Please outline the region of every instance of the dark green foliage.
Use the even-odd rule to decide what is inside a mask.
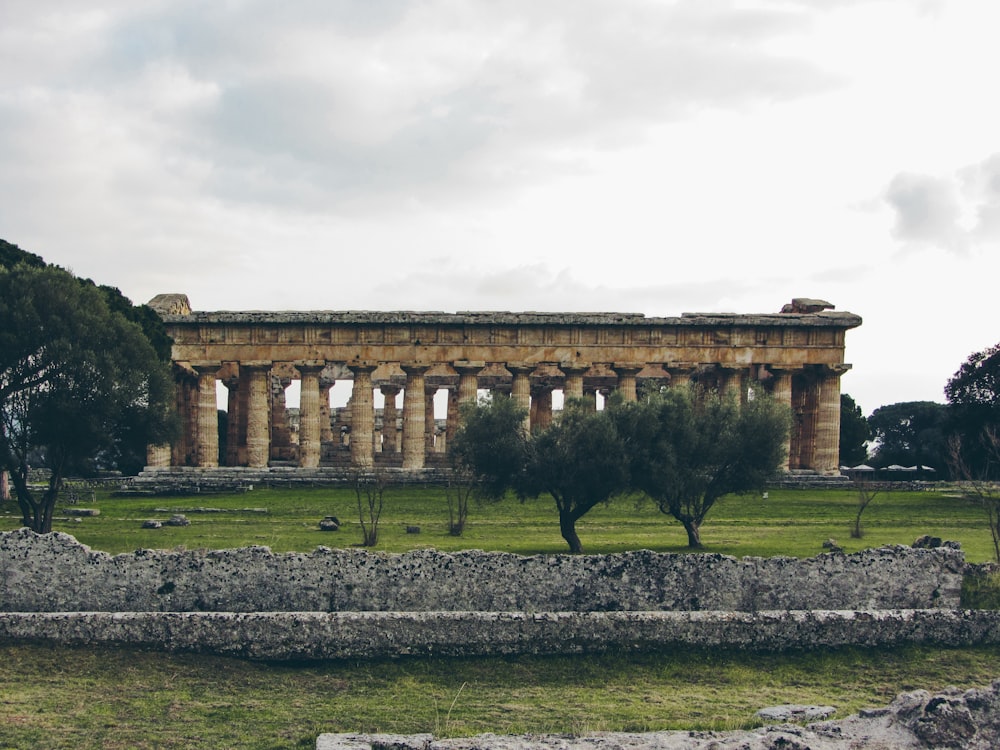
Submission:
[[[881,467],[896,464],[906,466],[923,465],[933,467],[940,476],[944,476],[947,468],[947,442],[946,429],[948,414],[946,406],[935,402],[921,401],[917,402],[904,402],[887,405],[875,410],[868,420],[877,446],[871,459],[874,466]]]
[[[167,334],[163,322],[154,310],[146,305],[135,305],[115,287],[102,285],[97,287],[104,296],[106,302],[111,312],[122,315],[125,319],[137,324],[142,330],[160,359],[168,364],[171,360],[172,341]],[[84,280],[80,283],[92,284],[89,280]]]
[[[452,463],[460,472],[467,472],[476,485],[476,496],[482,500],[500,500],[515,483],[525,464],[527,442],[521,428],[527,413],[508,397],[482,398],[478,403],[461,406],[462,423],[449,447]]]
[[[638,403],[621,405],[613,410],[620,434],[624,437],[631,470],[631,484],[651,497],[663,513],[671,515],[685,527],[690,547],[701,547],[700,527],[711,508],[722,496],[763,490],[766,483],[777,471],[789,430],[790,416],[785,409],[760,392],[742,406],[735,398],[727,398],[715,392],[699,393],[693,389],[677,387]]]
[[[83,283],[62,269],[21,264],[0,271],[0,408],[3,432],[0,441],[0,465],[10,470],[25,524],[42,533],[51,530],[51,515],[62,478],[70,470],[82,472],[126,463],[138,445],[169,440],[174,428],[170,408],[173,388],[169,373],[137,325],[110,311],[104,296],[93,284]],[[28,468],[34,461],[51,470],[50,483],[39,499],[28,486]]]
[[[867,444],[872,438],[871,429],[860,408],[849,394],[841,394],[840,446],[839,463],[843,466],[854,466],[864,463],[868,460],[868,451]]]
[[[23,264],[38,268],[44,267],[46,263],[41,257],[23,250],[16,245],[0,239],[0,268],[5,268],[9,269],[19,264]]]
[[[948,432],[959,439],[963,453],[962,460],[973,475],[981,479],[1000,479],[1000,466],[996,466],[988,446],[984,441],[984,436],[989,431],[997,432],[1000,428],[1000,343],[985,350],[971,354],[945,386],[945,394],[949,404]]]
[[[544,492],[553,498],[559,513],[561,534],[574,554],[583,551],[575,528],[576,522],[598,504],[607,502],[616,494],[628,488],[628,466],[624,443],[618,434],[615,424],[606,411],[595,411],[583,403],[569,402],[559,418],[550,428],[533,435],[528,445],[528,457],[518,490],[520,497],[534,497]]]

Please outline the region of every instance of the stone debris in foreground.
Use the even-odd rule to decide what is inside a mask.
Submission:
[[[751,730],[731,732],[683,731],[641,733],[597,733],[579,736],[563,734],[507,736],[486,734],[468,738],[436,740],[429,734],[405,735],[325,734],[317,738],[316,750],[841,750],[861,748],[876,750],[932,750],[938,748],[962,748],[966,750],[991,750],[1000,746],[1000,679],[989,687],[962,691],[951,687],[935,695],[923,690],[899,695],[887,708],[862,711],[841,721],[822,721],[801,726],[793,724],[773,724]]]

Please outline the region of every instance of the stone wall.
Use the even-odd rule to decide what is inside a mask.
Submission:
[[[266,546],[217,551],[140,551],[114,556],[91,550],[66,534],[38,535],[23,529],[0,534],[0,610],[8,612],[433,612],[584,612],[701,611],[949,609],[958,607],[964,564],[962,552],[951,548],[919,549],[895,546],[848,555],[828,554],[805,560],[790,558],[736,558],[713,554],[661,554],[645,551],[599,556],[542,555],[530,556],[472,551],[450,554],[427,550],[396,554],[319,548],[313,553],[273,554]]]
[[[439,655],[465,657],[529,654],[541,655],[595,653],[609,650],[646,651],[676,647],[729,648],[761,652],[846,646],[891,647],[909,644],[944,645],[951,647],[1000,643],[1000,611],[927,609],[866,611],[666,612],[339,612],[182,613],[122,612],[0,613],[0,640],[44,640],[73,645],[114,644],[179,652],[192,651],[266,660],[385,658],[418,655]]]

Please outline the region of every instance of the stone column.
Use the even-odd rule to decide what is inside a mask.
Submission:
[[[613,369],[618,377],[617,391],[621,394],[625,402],[635,402],[637,398],[636,376],[642,368],[631,365],[626,365],[614,364]]]
[[[277,460],[289,460],[292,453],[291,431],[289,423],[286,402],[286,390],[293,379],[287,374],[290,363],[276,363],[271,372],[271,458]]]
[[[438,385],[431,385],[427,383],[425,378],[424,393],[424,407],[425,411],[424,418],[425,455],[435,452],[435,439],[436,427],[434,403],[434,398],[438,389]]]
[[[522,421],[522,432],[526,435],[530,434],[531,427],[530,414],[531,401],[530,392],[530,373],[534,368],[524,365],[508,364],[506,366],[513,376],[511,396],[517,407],[523,410],[525,415]]]
[[[351,421],[350,450],[352,467],[367,469],[374,467],[373,441],[374,431],[374,410],[372,373],[376,368],[372,365],[347,365],[354,376],[351,400]]]
[[[573,399],[582,399],[584,395],[583,380],[583,375],[590,367],[568,366],[560,366],[560,368],[565,374],[564,391],[564,397],[566,400]]]
[[[772,380],[771,395],[775,402],[786,407],[791,413],[792,405],[792,375],[790,371],[779,369],[771,369]],[[790,467],[792,433],[795,426],[790,426],[789,435],[784,445],[784,457],[780,465],[781,471],[788,472]]]
[[[484,363],[467,363],[456,363],[452,366],[459,373],[458,400],[460,406],[467,403],[476,403],[478,396],[478,374],[484,368]]]
[[[819,395],[816,419],[815,442],[813,457],[814,469],[819,473],[825,475],[839,475],[840,393],[840,377],[847,368],[843,366],[832,366],[824,369],[819,380]]]
[[[790,469],[815,469],[816,430],[820,391],[819,377],[812,366],[792,376],[793,437],[791,447]]]
[[[671,377],[670,382],[670,387],[689,387],[692,383],[694,371],[693,367],[689,365],[678,364],[678,365],[667,367],[665,368]]]
[[[247,465],[252,468],[267,468],[270,451],[270,422],[269,418],[270,384],[270,364],[267,365],[241,365],[241,372],[245,371],[248,383],[247,430]]]
[[[171,461],[171,446],[168,444],[160,444],[158,445],[148,445],[146,455],[146,464],[148,468],[169,468]]]
[[[585,384],[584,389],[583,399],[588,410],[597,411],[597,393],[598,389],[597,386],[586,386]]]
[[[397,421],[398,417],[396,399],[400,390],[398,386],[391,384],[380,385],[380,390],[384,398],[382,436],[383,441],[382,448],[382,453],[398,453]]]
[[[402,447],[403,457],[402,468],[407,469],[423,469],[425,464],[425,390],[424,375],[429,368],[427,365],[400,365],[407,377],[404,390]]]
[[[532,397],[532,408],[533,412],[531,425],[533,430],[537,432],[548,428],[552,423],[552,388],[548,386],[542,386],[536,390]]]
[[[720,395],[727,398],[731,396],[736,399],[737,404],[742,404],[745,400],[745,383],[744,370],[735,368],[720,367],[719,372],[719,387]]]
[[[458,429],[460,423],[459,400],[457,387],[449,386],[447,390],[448,394],[445,438],[447,442],[446,445],[450,443]]]
[[[218,424],[218,415],[216,395],[216,378],[219,368],[218,362],[207,365],[197,365],[193,367],[198,374],[197,440],[196,454],[198,467],[210,468],[218,466],[219,441]]]
[[[240,466],[239,449],[244,437],[240,430],[242,417],[245,428],[245,416],[242,412],[242,406],[246,404],[241,398],[241,381],[241,377],[234,376],[224,379],[223,383],[227,389],[227,432],[225,461],[227,466]]]
[[[305,363],[296,365],[300,375],[299,448],[299,466],[303,468],[315,468],[319,466],[321,453],[320,408],[320,389],[319,376],[326,363]]]
[[[179,466],[189,466],[196,465],[196,457],[195,450],[197,443],[198,421],[198,381],[193,370],[179,369],[176,375],[176,407],[181,420],[181,434],[172,447],[172,465]]]
[[[331,381],[321,376],[320,381],[320,436],[321,444],[332,442],[334,439],[331,422],[330,396],[336,382],[336,380]]]

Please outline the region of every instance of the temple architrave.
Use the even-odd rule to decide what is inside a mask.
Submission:
[[[363,469],[381,465],[413,470],[445,464],[448,439],[458,426],[459,404],[474,401],[481,389],[507,394],[528,411],[524,430],[543,427],[553,419],[553,393],[598,404],[598,396],[617,391],[632,401],[646,384],[673,386],[692,382],[747,397],[761,388],[793,410],[794,423],[787,449],[787,471],[833,475],[839,473],[840,378],[851,366],[844,363],[845,332],[862,324],[859,315],[835,311],[827,301],[800,298],[773,314],[685,313],[679,317],[653,318],[631,313],[289,311],[193,312],[184,294],[157,295],[149,304],[161,316],[172,339],[177,405],[184,427],[176,445],[149,448],[148,468],[241,466],[262,469],[272,466],[350,466]],[[225,454],[220,459],[216,393],[219,380],[228,390],[228,423]],[[331,389],[350,387],[348,406],[340,415],[331,411]],[[301,396],[297,415],[285,407],[285,388],[298,379]],[[434,420],[434,397],[442,388],[448,392],[446,420]],[[375,389],[384,397],[385,408],[375,410]]]

